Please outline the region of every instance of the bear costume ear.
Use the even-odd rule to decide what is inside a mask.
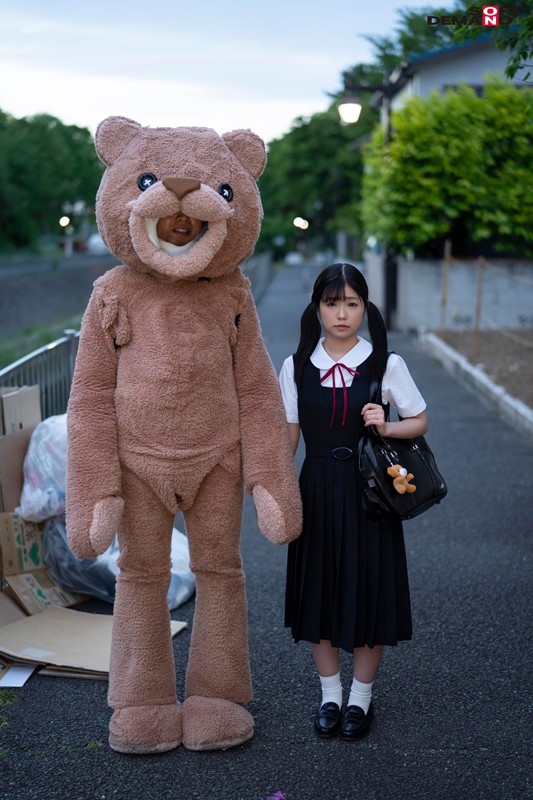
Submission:
[[[222,134],[222,138],[232,152],[256,180],[263,172],[266,162],[266,156],[265,145],[262,139],[250,130],[239,129]]]
[[[127,144],[133,140],[142,130],[142,126],[138,123],[128,118],[119,116],[112,116],[103,120],[97,127],[95,138],[96,151],[101,161],[107,166],[113,164]]]

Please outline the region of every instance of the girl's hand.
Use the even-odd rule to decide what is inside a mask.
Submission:
[[[363,415],[365,427],[374,426],[378,432],[383,436],[385,435],[385,430],[386,426],[384,409],[380,404],[368,403],[362,408],[361,414]]]

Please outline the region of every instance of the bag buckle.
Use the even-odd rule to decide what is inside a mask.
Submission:
[[[332,450],[332,454],[335,459],[340,460],[347,460],[353,457],[354,452],[351,448],[345,447],[337,447]]]

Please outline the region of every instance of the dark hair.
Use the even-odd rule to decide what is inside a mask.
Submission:
[[[378,380],[382,378],[385,371],[387,360],[387,333],[385,323],[379,310],[368,298],[368,286],[362,273],[354,265],[343,263],[336,263],[325,268],[316,279],[310,303],[303,312],[301,319],[301,331],[299,344],[295,356],[295,381],[298,388],[300,387],[304,365],[312,354],[320,338],[321,326],[318,314],[320,301],[336,301],[345,298],[345,285],[350,286],[362,300],[367,314],[368,326],[373,348],[370,364],[370,377]]]

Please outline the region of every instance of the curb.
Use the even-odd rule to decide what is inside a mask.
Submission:
[[[503,418],[516,429],[528,435],[533,438],[533,410],[522,401],[512,396],[501,386],[493,382],[482,369],[474,366],[463,356],[447,344],[435,334],[421,331],[418,335],[418,340],[423,348],[440,361],[447,371],[459,379],[463,383],[477,391],[496,411]]]

